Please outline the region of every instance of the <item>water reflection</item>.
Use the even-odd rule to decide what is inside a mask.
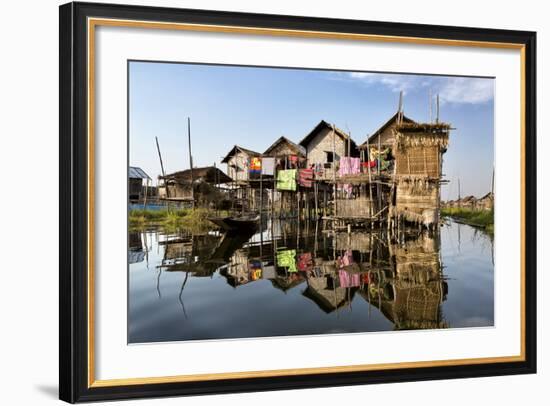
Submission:
[[[492,242],[491,237],[468,226],[451,223],[444,225],[438,233],[405,233],[399,242],[391,242],[383,231],[340,233],[322,231],[320,223],[300,224],[288,221],[277,221],[265,225],[261,232],[246,235],[212,232],[202,235],[192,235],[185,232],[165,233],[157,229],[129,234],[129,342],[141,342],[231,338],[416,329],[433,329],[454,327],[489,326],[493,324],[493,267],[491,262]]]

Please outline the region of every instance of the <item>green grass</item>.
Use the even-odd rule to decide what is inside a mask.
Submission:
[[[207,217],[217,215],[226,215],[227,213],[222,213],[203,208],[197,208],[193,209],[149,210],[131,210],[129,213],[129,224],[131,229],[140,229],[153,226],[160,227],[167,230],[171,230],[184,229],[196,233],[205,232],[217,228],[212,223],[207,220]]]
[[[488,231],[492,231],[494,227],[494,210],[474,210],[462,208],[444,208],[440,210],[442,215],[456,218],[460,219],[466,223],[475,226],[481,227],[487,229]]]

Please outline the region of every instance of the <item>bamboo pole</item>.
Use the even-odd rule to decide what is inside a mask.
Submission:
[[[314,200],[315,206],[315,217],[317,221],[318,215],[318,187],[317,180],[314,180],[314,196],[315,202]]]
[[[163,162],[159,145],[158,139],[159,138],[155,136],[156,145],[157,147],[157,151],[159,156],[159,160],[160,162],[162,175],[163,179],[163,183],[165,188],[166,194],[166,198],[169,198],[169,190],[167,184],[166,185],[165,172]]]
[[[437,125],[439,123],[440,107],[439,98],[439,94],[437,94],[436,101],[436,121]]]
[[[259,213],[260,213],[259,217],[260,229],[260,234],[261,232],[261,224],[262,220],[263,204],[263,168],[260,173],[260,208]]]
[[[333,155],[332,156],[333,184],[333,188],[334,210],[334,217],[338,216],[337,215],[337,200],[336,196],[337,192],[336,177],[336,167],[335,162],[336,164],[335,141],[335,127],[333,123],[332,128],[332,151]]]
[[[147,204],[147,198],[149,182],[149,178],[146,179],[145,194],[144,199],[143,210],[146,210]]]
[[[378,137],[378,159],[377,172],[378,176],[380,176],[381,166],[381,135],[379,132]],[[379,182],[376,186],[377,188],[378,206],[378,210],[382,205],[382,203],[381,188]]]
[[[190,121],[190,117],[188,117],[188,137],[189,157],[190,168],[191,184],[191,189],[192,207],[194,210],[195,206],[194,185],[193,166],[191,143]]]
[[[371,223],[371,229],[373,224],[373,222],[372,224],[373,211],[373,206],[372,185],[372,178],[370,164],[371,159],[370,154],[370,149],[368,137],[367,138],[367,151],[368,163],[367,167],[368,171],[369,185],[368,184],[369,190],[369,198],[370,202],[369,205],[369,215]]]

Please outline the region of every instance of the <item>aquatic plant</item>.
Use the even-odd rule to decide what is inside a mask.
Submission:
[[[494,210],[476,210],[464,208],[442,208],[441,211],[441,215],[459,219],[468,224],[473,226],[482,227],[487,229],[492,230],[494,226]]]

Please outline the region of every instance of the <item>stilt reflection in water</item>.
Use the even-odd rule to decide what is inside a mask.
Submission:
[[[254,233],[223,233],[214,231],[198,235],[181,232],[166,233],[159,229],[129,233],[129,342],[136,343],[201,339],[214,339],[422,329],[432,329],[489,326],[493,325],[493,266],[491,261],[492,241],[490,236],[471,227],[450,222],[435,231],[406,230],[397,238],[390,238],[385,228],[343,231],[323,230],[323,225],[317,222],[298,222],[280,220],[267,223]],[[460,241],[455,240],[457,233],[461,234]]]

